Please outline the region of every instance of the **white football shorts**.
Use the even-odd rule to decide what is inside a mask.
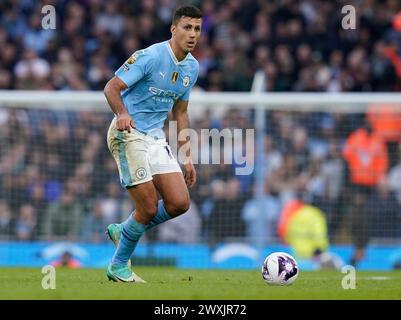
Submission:
[[[117,164],[119,172],[121,185],[126,188],[130,187],[152,180],[154,175],[176,172],[183,173],[177,161],[173,155],[169,146],[165,138],[158,139],[140,132],[138,130],[131,128],[131,132],[126,131],[118,131],[116,127],[116,118],[114,118],[109,127],[107,137],[107,145]]]

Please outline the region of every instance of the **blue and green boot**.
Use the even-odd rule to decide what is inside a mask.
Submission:
[[[128,264],[124,266],[125,265],[113,265],[110,263],[107,269],[107,276],[109,280],[121,282],[128,282],[147,283],[134,273],[131,269],[131,260],[128,260]],[[107,226],[106,233],[117,249],[121,236],[122,228],[122,224],[111,224]]]
[[[126,265],[114,265],[110,263],[107,269],[107,273],[106,273],[109,280],[111,280],[115,282],[126,282],[145,283],[145,281],[138,276],[132,271],[130,266]]]
[[[107,228],[105,233],[107,234],[110,239],[114,244],[116,248],[117,248],[119,241],[121,237],[122,229],[122,224],[109,224]]]

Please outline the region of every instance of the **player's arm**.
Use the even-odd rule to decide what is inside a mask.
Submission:
[[[152,71],[155,61],[153,55],[147,50],[139,50],[129,57],[121,67],[115,72],[115,76],[107,83],[104,89],[104,93],[108,102],[110,107],[117,116],[117,129],[121,131],[126,130],[131,131],[131,127],[135,129],[135,125],[132,119],[123,103],[121,96],[121,91],[129,88],[142,79]]]
[[[108,81],[104,89],[104,93],[111,109],[117,116],[116,125],[118,130],[121,131],[128,130],[129,133],[133,127],[135,127],[133,120],[129,114],[123,103],[121,96],[121,91],[125,90],[128,86],[118,77],[114,76],[111,80]]]
[[[172,117],[177,123],[177,129],[179,134],[183,130],[187,129],[189,126],[189,119],[187,109],[188,111],[188,101],[184,100],[177,100],[172,110]],[[192,160],[189,145],[189,137],[185,140],[178,140],[178,142],[180,149],[183,145],[187,144],[185,147],[186,153],[185,151],[184,168],[184,178],[187,185],[190,188],[195,184],[196,180],[196,172]]]

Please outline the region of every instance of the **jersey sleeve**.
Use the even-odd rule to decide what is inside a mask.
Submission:
[[[155,59],[151,51],[146,49],[142,50],[138,50],[125,61],[125,62],[114,74],[121,79],[129,88],[136,83],[148,74],[152,72],[155,63]]]
[[[191,81],[191,83],[189,87],[185,92],[179,99],[179,100],[188,101],[189,99],[190,93],[197,80],[198,76],[198,64],[197,67],[195,71],[193,72],[194,76],[194,81]]]

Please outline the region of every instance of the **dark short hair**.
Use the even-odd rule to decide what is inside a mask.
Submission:
[[[200,9],[194,6],[190,5],[187,5],[179,7],[175,10],[172,20],[172,24],[174,24],[175,25],[183,16],[193,18],[202,18],[202,13]]]

